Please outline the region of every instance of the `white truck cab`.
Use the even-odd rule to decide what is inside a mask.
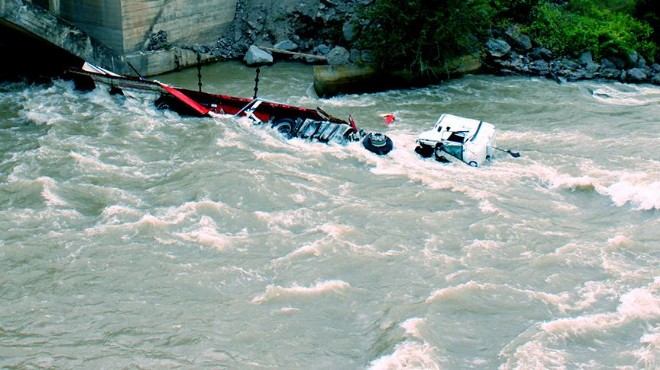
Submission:
[[[432,130],[426,131],[418,136],[416,152],[423,157],[428,157],[435,153],[436,160],[444,162],[449,161],[443,154],[447,154],[474,167],[480,166],[487,160],[494,156],[495,138],[494,125],[474,119],[466,118],[445,113],[440,116]]]

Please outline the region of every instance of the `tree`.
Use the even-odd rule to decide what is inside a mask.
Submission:
[[[478,51],[480,47],[479,39],[486,33],[490,26],[492,10],[486,1],[478,0],[410,0],[406,1],[396,0],[377,0],[366,9],[363,15],[368,20],[368,24],[361,34],[360,43],[361,47],[372,51],[381,68],[390,69],[406,69],[418,75],[433,73],[433,68],[441,65],[450,57]]]

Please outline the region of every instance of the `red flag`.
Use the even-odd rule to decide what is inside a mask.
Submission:
[[[396,119],[394,115],[395,114],[386,114],[384,117],[384,123],[386,126],[392,124],[395,120]]]

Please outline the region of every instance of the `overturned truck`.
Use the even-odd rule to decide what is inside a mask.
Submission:
[[[352,142],[361,142],[365,149],[378,155],[387,155],[393,148],[393,141],[383,133],[370,133],[359,129],[351,117],[346,120],[332,116],[320,108],[313,109],[274,102],[255,97],[245,98],[172,87],[158,81],[135,77],[119,75],[107,70],[86,63],[80,68],[71,67],[66,71],[74,80],[77,86],[84,89],[91,89],[100,84],[107,87],[114,94],[146,93],[154,98],[154,102],[157,108],[171,110],[185,116],[202,116],[229,115],[235,117],[247,117],[257,124],[268,125],[288,139],[295,137],[325,143],[346,144]]]

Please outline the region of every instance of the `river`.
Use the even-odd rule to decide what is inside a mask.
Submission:
[[[352,116],[366,131],[384,131],[394,140],[395,150],[380,158],[355,143],[343,146],[282,139],[272,130],[229,118],[183,118],[174,113],[157,111],[149,101],[114,96],[101,89],[81,94],[67,80],[45,85],[1,83],[0,92],[0,368],[72,368],[383,369],[650,369],[660,367],[660,87],[589,81],[559,84],[549,80],[525,77],[468,76],[430,87],[319,100],[313,93],[311,66],[282,63],[260,69],[259,97],[309,107],[320,106],[335,116]],[[417,134],[430,128],[443,111],[494,123],[499,147],[522,153],[519,159],[500,151],[491,163],[479,168],[419,159],[413,151]],[[204,90],[252,97],[255,71],[238,63],[221,63],[202,68]],[[197,88],[196,69],[156,77],[179,86]],[[395,113],[394,125],[384,126],[382,114]]]

